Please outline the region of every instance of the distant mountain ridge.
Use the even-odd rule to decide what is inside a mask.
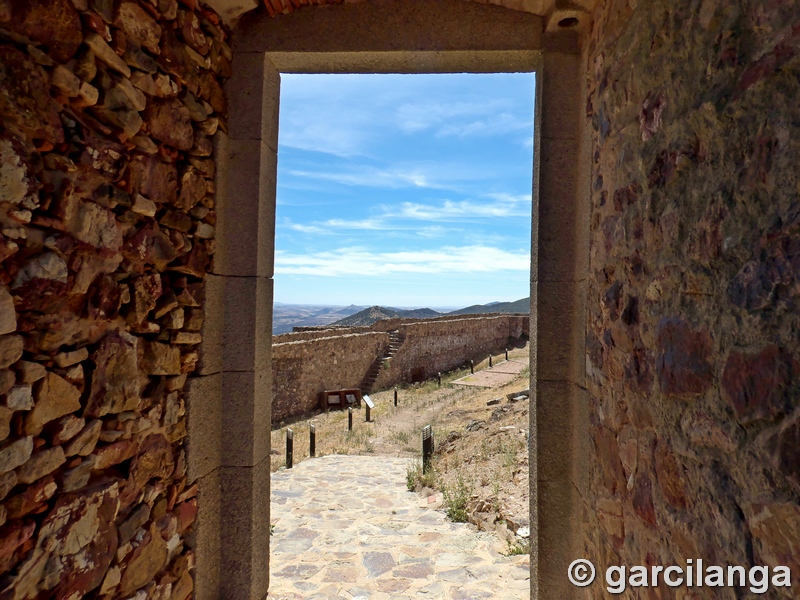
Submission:
[[[379,306],[373,306],[338,321],[331,324],[335,326],[350,327],[367,326],[384,319],[399,318],[418,318],[422,319],[442,316],[443,314],[428,308],[408,310],[397,309]]]
[[[474,305],[448,313],[452,315],[471,314],[500,313],[522,313],[526,314],[530,312],[530,297],[526,297],[512,302],[494,302],[482,305]]]
[[[447,313],[443,313],[427,308],[407,310],[378,306],[373,306],[329,324],[332,326],[349,327],[368,326],[380,320],[395,318],[411,318],[424,319],[452,315],[500,313],[518,313],[527,314],[530,310],[530,297],[511,302],[494,302],[483,305],[474,305]]]

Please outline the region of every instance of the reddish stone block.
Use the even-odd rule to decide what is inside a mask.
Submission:
[[[181,534],[189,528],[196,519],[198,507],[196,499],[192,499],[178,504],[175,509],[178,521],[178,530]]]
[[[616,436],[614,432],[602,426],[593,427],[592,434],[596,455],[603,474],[603,484],[612,494],[625,488],[625,479],[624,474],[620,460],[619,451]]]
[[[713,379],[713,369],[710,363],[711,349],[711,341],[707,333],[692,329],[686,321],[677,317],[662,318],[657,327],[657,355],[656,370],[661,391],[668,395],[692,396],[702,394],[710,387]]]
[[[27,55],[8,45],[0,45],[0,121],[7,130],[20,136],[53,144],[61,144],[64,140],[64,134],[58,112],[59,106],[51,97],[49,91],[50,86],[41,68]]]
[[[0,571],[5,571],[5,567],[13,555],[16,549],[30,539],[36,529],[36,524],[30,520],[24,520],[20,521],[12,521],[0,528]]]
[[[671,450],[664,443],[659,443],[655,452],[655,464],[657,480],[660,488],[667,502],[674,508],[684,510],[687,506],[687,499],[684,488],[682,469]]]
[[[639,473],[636,477],[632,493],[632,502],[635,513],[647,524],[653,528],[657,528],[657,522],[652,497],[652,486],[650,478],[643,473]]]
[[[11,0],[3,3],[9,8],[0,12],[0,21],[6,27],[19,34],[27,37],[48,47],[50,56],[57,61],[66,62],[76,53],[83,39],[79,14],[70,0]]]
[[[737,420],[744,425],[760,419],[770,419],[785,413],[787,405],[787,389],[791,385],[793,373],[791,357],[775,345],[770,345],[754,355],[736,351],[730,352],[722,377],[722,385],[725,399],[734,410]]]
[[[156,158],[143,155],[136,155],[130,162],[128,173],[129,191],[138,193],[157,203],[173,203],[177,195],[178,185],[177,172],[174,165],[163,162]]]
[[[180,101],[176,99],[160,101],[154,99],[149,102],[144,114],[148,129],[148,133],[153,139],[161,141],[180,150],[190,150],[194,144],[194,132],[189,112],[185,105]]]

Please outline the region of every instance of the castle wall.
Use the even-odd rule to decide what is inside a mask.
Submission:
[[[327,389],[359,387],[376,359],[386,355],[389,344],[388,330],[397,330],[404,339],[397,353],[385,363],[374,386],[376,390],[385,389],[397,384],[434,377],[438,371],[446,371],[465,364],[471,358],[484,357],[489,351],[500,352],[512,341],[528,335],[529,317],[520,315],[471,315],[418,321],[403,319],[381,320],[368,327],[360,327],[300,332],[275,336],[272,348],[272,423],[278,423],[285,419],[314,412],[319,406],[319,393]]]
[[[800,431],[798,375],[800,352],[800,232],[797,167],[800,157],[800,43],[797,5],[781,2],[658,0],[649,3],[613,0],[598,7],[589,43],[587,116],[591,119],[593,152],[587,340],[592,482],[583,523],[585,553],[600,565],[686,564],[687,559],[703,558],[707,565],[790,565],[796,587],[800,573],[800,488],[797,442]],[[673,597],[671,590],[661,588],[662,597]]]
[[[181,600],[192,596],[197,487],[187,480],[185,383],[195,370],[204,316],[204,278],[215,249],[215,168],[211,138],[225,123],[226,103],[220,83],[231,73],[228,35],[214,13],[187,1],[29,0],[0,2],[0,598],[19,600],[38,597],[142,597]]]

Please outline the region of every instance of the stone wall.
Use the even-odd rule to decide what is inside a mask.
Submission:
[[[462,366],[471,359],[483,358],[490,352],[500,353],[512,343],[529,334],[529,319],[527,315],[494,315],[480,318],[444,318],[403,324],[398,329],[403,341],[397,353],[382,370],[375,384],[376,389],[385,389],[402,382],[414,382],[435,377],[438,372],[444,372]]]
[[[585,552],[601,569],[608,565],[684,564],[687,558],[702,558],[713,565],[790,565],[796,587],[800,573],[799,380],[800,354],[800,208],[797,173],[800,156],[800,11],[794,3],[753,0],[609,0],[597,9],[589,44],[587,116],[592,120],[593,151],[591,245],[587,332],[593,483],[585,517]],[[658,597],[677,597],[663,586]]]
[[[303,341],[278,342],[285,336],[276,336],[272,349],[273,386],[272,421],[276,423],[291,417],[313,413],[319,406],[319,393],[327,389],[340,389],[358,387],[377,356],[383,355],[389,345],[389,334],[378,332],[370,332],[329,336]]]
[[[217,16],[191,0],[0,0],[0,505],[0,598],[151,598],[179,600],[192,596],[194,556],[191,547],[197,488],[186,479],[184,384],[197,363],[203,312],[203,278],[214,250],[214,170],[211,137],[224,123],[226,109],[220,81],[229,75],[231,54]]]
[[[469,315],[417,321],[406,319],[389,319],[376,322],[372,326],[299,332],[275,336],[272,348],[272,419],[273,425],[289,418],[312,413],[319,408],[319,393],[325,390],[359,387],[375,361],[386,355],[389,345],[389,331],[397,329],[403,341],[396,354],[385,362],[373,389],[385,389],[397,384],[434,377],[438,371],[446,371],[465,364],[470,358],[484,357],[490,351],[499,352],[506,348],[510,340],[517,340],[530,332],[528,315]]]

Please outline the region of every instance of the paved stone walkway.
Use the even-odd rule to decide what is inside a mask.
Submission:
[[[492,388],[501,387],[509,383],[529,365],[528,359],[516,359],[512,358],[507,361],[503,361],[495,364],[492,368],[487,368],[470,375],[463,377],[452,382],[453,385],[460,385],[464,386]]]
[[[301,599],[305,600],[350,598],[377,600],[396,600],[416,598],[477,599],[529,599],[529,556],[503,556],[505,546],[494,535],[478,531],[471,525],[448,522],[443,512],[421,507],[426,503],[419,495],[407,491],[405,484],[408,459],[379,456],[350,456],[336,455],[307,460],[291,469],[272,474],[271,519],[274,529],[270,550],[271,587],[268,598],[276,600]]]

